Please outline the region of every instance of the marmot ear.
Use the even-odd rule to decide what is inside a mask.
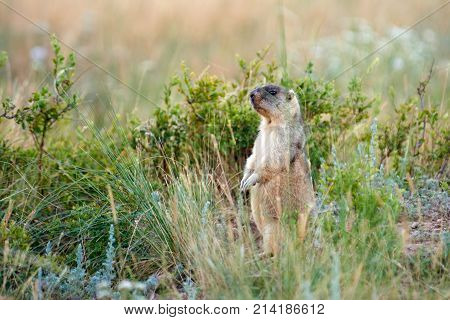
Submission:
[[[295,92],[291,89],[288,91],[287,98],[289,101],[293,99],[294,97],[295,99]]]

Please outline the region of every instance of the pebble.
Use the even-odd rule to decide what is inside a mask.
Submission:
[[[419,224],[418,222],[414,222],[411,224],[411,228],[414,229],[418,228]]]

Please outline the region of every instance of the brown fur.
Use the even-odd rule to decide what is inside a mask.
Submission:
[[[298,102],[294,92],[274,85],[269,85],[253,90],[251,96],[252,105],[262,118],[258,136],[255,142],[252,154],[247,161],[241,185],[242,192],[250,188],[251,208],[253,217],[258,228],[263,237],[264,253],[269,254],[277,254],[278,247],[279,220],[283,212],[297,212],[304,220],[314,206],[315,199],[310,172],[310,165],[305,150],[305,137]]]

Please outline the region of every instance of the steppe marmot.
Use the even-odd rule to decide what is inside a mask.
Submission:
[[[255,89],[250,94],[250,100],[253,107],[262,116],[258,135],[254,144],[252,154],[247,160],[242,181],[240,187],[241,191],[250,190],[251,211],[257,226],[263,238],[263,249],[266,254],[277,254],[278,247],[279,220],[283,212],[296,212],[303,217],[308,216],[315,203],[315,198],[310,171],[310,165],[305,148],[306,140],[298,101],[295,92],[278,86],[270,84]]]

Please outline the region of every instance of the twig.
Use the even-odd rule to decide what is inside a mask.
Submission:
[[[13,119],[15,118],[17,113],[15,113],[11,112],[17,108],[15,104],[14,104],[8,99],[7,99],[1,103],[4,110],[3,113],[0,113],[0,118]]]
[[[422,112],[425,108],[425,98],[426,88],[429,83],[430,80],[432,75],[434,64],[434,58],[431,65],[427,76],[426,79],[420,82],[418,87],[417,88],[417,92],[419,96],[420,100],[420,109]],[[425,138],[426,124],[426,118],[424,117],[423,121],[421,138],[417,141],[414,149],[414,153],[416,156],[416,153],[423,143]]]
[[[447,169],[448,163],[448,155],[443,162],[439,170],[435,176],[436,179],[439,180],[440,180],[445,173]]]

